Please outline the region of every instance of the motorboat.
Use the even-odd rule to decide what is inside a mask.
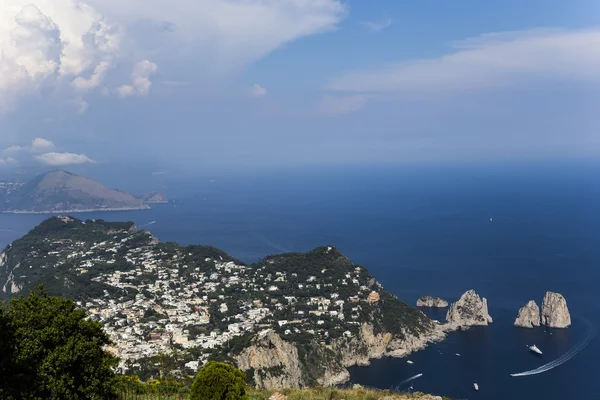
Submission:
[[[409,364],[413,364],[413,361],[409,360],[407,360],[408,365]]]
[[[460,353],[455,353],[455,356],[459,356],[460,358]]]
[[[541,350],[534,344],[535,345],[527,346],[529,350],[540,355],[542,355],[543,354]]]
[[[480,390],[479,389],[479,387],[477,383],[474,383],[473,386],[476,391]]]

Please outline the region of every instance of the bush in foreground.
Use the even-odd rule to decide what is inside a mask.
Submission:
[[[12,300],[0,315],[0,330],[7,330],[2,333],[1,390],[2,399],[109,399],[116,398],[115,377],[113,370],[118,360],[102,348],[111,343],[100,324],[89,320],[84,310],[78,310],[72,300],[48,296],[41,287],[30,293],[28,297],[22,297]]]
[[[244,373],[237,369],[225,363],[210,361],[199,371],[193,383],[191,390],[190,400],[244,400],[248,399],[246,392],[246,377]]]

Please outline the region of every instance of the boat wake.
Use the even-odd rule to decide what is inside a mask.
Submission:
[[[148,223],[140,226],[139,228],[143,228],[154,224],[158,221],[152,221]]]
[[[410,382],[419,378],[423,376],[422,372],[411,377],[404,380],[397,385],[398,387]]]
[[[596,336],[597,332],[596,328],[591,325],[588,321],[584,321],[588,327],[588,333],[585,339],[560,357],[554,360],[535,369],[523,372],[511,374],[510,375],[514,377],[527,376],[539,374],[546,372],[559,366],[567,362],[585,348],[592,340]]]
[[[277,244],[277,243],[271,241],[262,235],[255,233],[254,235],[258,240],[272,248],[284,253],[288,253],[291,251],[286,248]]]

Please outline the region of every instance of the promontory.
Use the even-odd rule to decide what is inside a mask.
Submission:
[[[328,386],[345,382],[349,377],[347,367],[368,364],[370,359],[386,356],[403,357],[445,337],[443,329],[418,310],[406,304],[384,289],[364,267],[354,264],[333,246],[318,247],[308,252],[273,255],[251,264],[245,263],[214,247],[160,242],[148,231],[137,230],[132,222],[84,221],[67,216],[50,218],[5,249],[0,255],[0,297],[8,298],[44,284],[47,293],[74,298],[93,320],[99,321],[115,343],[110,349],[121,358],[120,372],[137,374],[143,380],[158,374],[161,363],[167,358],[184,374],[192,374],[209,359],[228,360],[246,372],[255,386],[264,388]],[[484,312],[478,296],[464,295],[452,310],[463,319],[488,317],[471,315]]]

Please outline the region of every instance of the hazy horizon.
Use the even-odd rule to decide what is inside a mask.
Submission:
[[[86,166],[95,174],[111,165],[139,166],[156,171],[210,171],[287,166],[454,163],[547,161],[597,157],[600,153],[598,106],[600,102],[600,29],[597,24],[600,6],[592,0],[484,3],[472,1],[458,3],[337,0],[233,1],[229,0],[124,2],[91,0],[7,0],[0,9],[0,175],[17,168]]]

